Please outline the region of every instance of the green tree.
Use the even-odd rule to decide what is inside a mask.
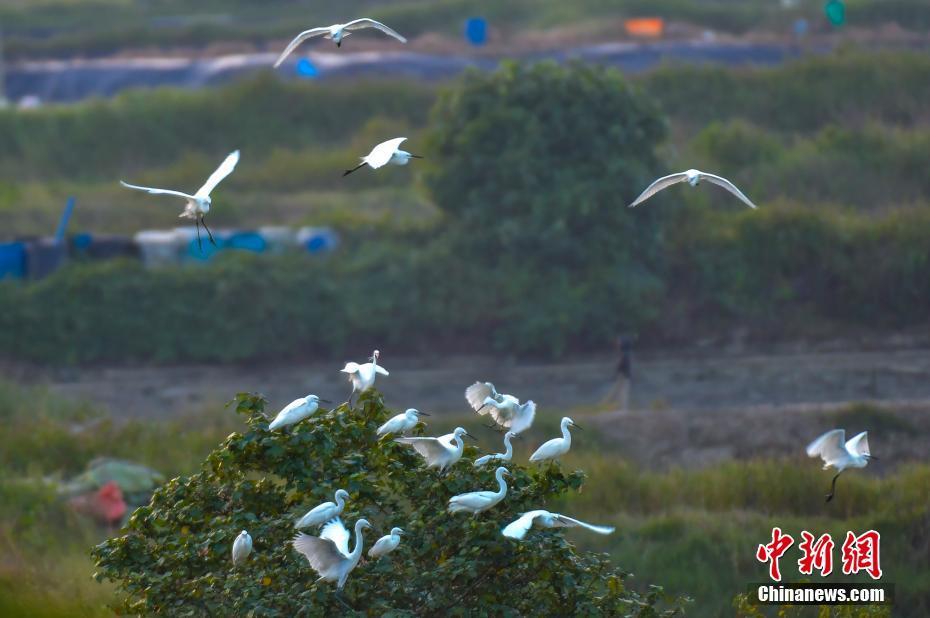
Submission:
[[[222,446],[209,455],[198,475],[173,479],[155,493],[150,504],[135,511],[121,535],[96,547],[97,578],[115,580],[122,594],[116,611],[137,614],[237,616],[312,616],[349,614],[330,584],[319,582],[304,558],[292,550],[293,521],[310,506],[329,499],[338,487],[352,494],[342,517],[350,527],[360,517],[366,517],[382,532],[397,524],[407,531],[399,549],[381,560],[361,563],[350,575],[343,597],[357,614],[394,616],[515,615],[541,616],[590,615],[673,616],[681,611],[675,604],[661,610],[663,593],[655,586],[643,595],[627,588],[627,575],[611,565],[603,554],[577,552],[558,531],[535,532],[521,544],[500,536],[501,525],[526,509],[541,507],[554,497],[582,486],[582,472],[564,473],[557,464],[534,471],[512,465],[511,493],[495,509],[476,518],[449,515],[444,508],[450,495],[493,485],[493,473],[461,462],[443,477],[423,467],[421,459],[408,448],[376,436],[374,429],[390,415],[377,392],[368,392],[352,410],[343,405],[331,412],[321,413],[285,432],[269,433],[260,395],[240,394],[235,409],[247,418],[248,431],[231,434]],[[230,560],[231,544],[242,528],[249,531],[254,541],[253,553],[245,563],[234,567]],[[475,455],[470,446],[465,457]]]

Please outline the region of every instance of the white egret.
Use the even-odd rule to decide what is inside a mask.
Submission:
[[[295,528],[298,529],[321,525],[339,516],[342,512],[349,495],[345,489],[340,489],[335,492],[335,502],[325,502],[316,506],[295,522]]]
[[[583,429],[569,417],[563,417],[560,424],[562,437],[549,440],[539,447],[531,456],[529,461],[534,462],[557,458],[567,453],[571,446],[571,435],[568,429],[569,426],[579,429]]]
[[[275,62],[274,67],[277,68],[290,54],[293,50],[306,40],[319,36],[333,40],[339,48],[343,39],[358,30],[366,28],[376,28],[404,43],[408,42],[406,38],[384,24],[369,18],[360,18],[344,24],[334,24],[330,26],[313,28],[300,33],[291,41]]]
[[[845,431],[841,429],[834,429],[823,434],[808,445],[806,449],[807,455],[811,457],[821,457],[824,462],[823,470],[832,467],[839,470],[832,480],[830,493],[826,497],[826,502],[830,502],[834,498],[836,482],[841,473],[848,468],[865,468],[871,459],[879,459],[870,454],[867,432],[862,432],[845,442]]]
[[[381,353],[377,350],[374,350],[371,358],[371,362],[360,364],[353,362],[347,362],[341,372],[347,373],[353,388],[347,403],[351,406],[352,397],[356,392],[360,393],[370,389],[374,384],[377,373],[388,377],[389,372],[384,368],[376,364]]]
[[[582,527],[602,535],[606,535],[614,532],[615,528],[611,526],[600,526],[589,524],[573,518],[543,510],[534,510],[522,514],[519,518],[506,526],[501,532],[504,536],[518,540],[522,540],[526,534],[534,525],[538,528]]]
[[[319,401],[329,402],[320,398],[317,395],[309,394],[306,397],[298,398],[283,408],[269,425],[269,430],[273,430],[295,424],[315,413],[319,408]]]
[[[393,551],[399,546],[400,540],[400,535],[405,533],[400,527],[393,527],[389,535],[382,536],[371,548],[368,553],[368,556],[373,559],[379,558]]]
[[[357,520],[354,527],[355,545],[350,553],[349,548],[349,532],[338,518],[326,524],[318,537],[299,533],[292,541],[293,548],[306,557],[310,565],[320,576],[320,580],[337,583],[337,590],[341,590],[344,586],[348,576],[358,563],[363,549],[363,529],[370,528],[370,523],[365,519]]]
[[[200,230],[202,224],[209,236],[211,242],[215,247],[216,243],[203,217],[209,212],[212,202],[209,194],[220,182],[234,170],[240,158],[240,151],[236,150],[230,154],[211,175],[200,189],[193,195],[174,190],[160,189],[129,184],[123,181],[119,182],[125,187],[146,192],[150,194],[162,194],[176,196],[186,200],[186,205],[179,217],[193,219],[197,228],[198,246],[202,249]]]
[[[344,172],[343,177],[348,175],[367,165],[373,169],[378,169],[388,164],[401,165],[408,165],[410,158],[423,158],[422,156],[412,154],[399,148],[400,144],[408,138],[404,137],[398,137],[381,143],[375,146],[368,155],[361,157],[361,163],[357,166]]]
[[[398,434],[405,434],[413,429],[419,423],[419,415],[430,416],[429,414],[410,408],[403,413],[395,416],[390,419],[378,428],[377,435]]]
[[[457,495],[450,498],[448,507],[449,513],[455,513],[464,512],[476,515],[493,507],[503,500],[507,493],[507,485],[503,477],[510,474],[505,467],[499,466],[495,472],[495,476],[499,486],[498,491],[478,491]]]
[[[242,530],[235,540],[232,547],[232,560],[234,565],[240,564],[246,560],[252,551],[252,540],[247,531]]]
[[[756,205],[751,201],[730,181],[720,176],[693,169],[686,170],[688,171],[673,174],[657,179],[644,190],[629,207],[635,207],[656,193],[674,184],[686,181],[693,187],[698,185],[702,180],[721,186],[737,197],[750,207],[755,209]]]
[[[435,467],[441,472],[453,465],[462,457],[464,446],[462,436],[472,437],[463,427],[456,427],[453,433],[438,437],[407,437],[395,438],[395,442],[410,445],[427,461],[427,468]]]
[[[509,394],[499,394],[491,382],[477,382],[465,390],[465,397],[474,410],[480,414],[490,414],[493,421],[502,427],[518,434],[527,429],[531,426],[535,417],[536,404],[531,400],[521,404],[519,399]]]
[[[512,460],[513,452],[513,447],[511,443],[511,439],[520,437],[512,431],[508,431],[504,436],[505,452],[500,454],[493,454],[480,457],[479,459],[475,460],[474,465],[477,467],[493,462],[509,462]]]

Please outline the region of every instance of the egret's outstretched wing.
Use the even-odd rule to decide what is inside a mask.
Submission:
[[[354,374],[359,372],[360,365],[354,362],[347,362],[344,368],[339,371],[349,374]]]
[[[350,554],[349,545],[349,532],[344,525],[339,517],[337,517],[325,525],[322,529],[320,535],[320,539],[327,539],[333,542],[338,550],[347,558]]]
[[[385,376],[389,376],[389,372],[386,369],[379,365],[375,365],[375,371],[380,374]]]
[[[363,159],[372,169],[377,169],[387,164],[402,142],[408,138],[400,137],[386,141],[375,146],[370,153]]]
[[[294,549],[305,556],[313,569],[322,575],[340,566],[346,558],[337,548],[335,544],[329,539],[324,539],[301,533],[294,537],[292,544]]]
[[[200,189],[195,193],[196,197],[207,197],[218,184],[234,170],[240,158],[240,150],[235,150],[227,156],[225,160],[220,165],[211,175]]]
[[[861,432],[845,443],[845,448],[849,451],[861,455],[870,455],[869,445],[868,443],[867,432]]]
[[[516,434],[518,434],[527,429],[531,426],[534,420],[536,411],[536,404],[531,400],[530,400],[523,404],[515,417],[509,426],[510,431]]]
[[[372,27],[378,29],[404,43],[406,43],[407,39],[392,29],[380,22],[367,18],[361,18],[349,22],[344,25],[344,29],[349,31]]]
[[[569,517],[559,514],[553,514],[555,527],[582,527],[599,534],[606,535],[614,532],[615,528],[611,526],[600,526],[594,525]]]
[[[492,383],[488,382],[476,382],[465,390],[465,398],[474,410],[478,411],[484,404],[485,399],[488,397],[496,398],[496,392]]]
[[[523,539],[526,534],[533,525],[536,517],[548,513],[544,510],[535,510],[524,513],[516,520],[507,525],[502,531],[502,534],[507,537],[520,540]]]
[[[319,27],[304,31],[297,35],[288,45],[275,62],[274,67],[277,68],[291,53],[299,45],[306,40],[317,36],[329,33],[330,29],[329,27]]]
[[[810,443],[807,447],[806,451],[809,457],[815,457],[819,456],[828,464],[840,459],[846,455],[844,440],[845,440],[845,431],[842,429],[835,429],[825,433]]]
[[[395,438],[395,442],[411,445],[418,453],[429,461],[433,461],[444,454],[448,452],[447,447],[441,443],[440,439],[432,437],[402,437],[400,438]]]
[[[722,177],[712,174],[702,172],[701,177],[712,183],[724,188],[736,196],[753,209],[757,208],[755,204],[747,197],[730,181]]]
[[[658,192],[672,185],[686,180],[688,175],[684,172],[673,174],[657,179],[644,190],[634,202],[629,205],[630,208],[634,207],[641,203]]]
[[[152,194],[162,194],[175,196],[187,199],[194,199],[194,196],[182,192],[171,190],[148,187],[133,185],[120,180],[121,185],[127,188],[143,191]]]

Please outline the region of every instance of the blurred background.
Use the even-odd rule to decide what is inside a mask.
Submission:
[[[516,454],[525,458],[569,413],[585,427],[566,463],[590,475],[583,492],[556,506],[577,517],[619,527],[606,541],[573,535],[585,547],[604,549],[644,587],[653,582],[692,599],[692,616],[733,616],[733,597],[766,574],[754,553],[776,524],[793,533],[880,530],[885,580],[896,583],[897,616],[930,615],[930,355],[930,5],[924,0],[508,0],[263,0],[4,0],[0,12],[0,615],[105,616],[112,588],[93,582],[89,547],[107,537],[163,478],[193,472],[238,422],[222,405],[240,391],[261,391],[274,409],[310,392],[341,402],[349,390],[337,369],[378,349],[392,376],[378,382],[390,407],[434,412],[428,432],[477,423],[462,394],[477,379],[539,405],[538,421]],[[118,180],[191,191],[236,147],[243,151],[238,169],[215,191],[209,221],[219,243],[200,252],[173,199],[130,192]],[[831,427],[868,432],[877,463],[842,477],[835,502],[823,503],[831,475],[803,453],[805,443]],[[305,43],[275,72],[269,66],[298,31],[363,16],[380,19],[409,38],[407,46],[371,30],[358,33],[337,50],[328,40]],[[625,208],[654,177],[693,167],[725,175],[761,207],[754,212],[714,186],[671,188],[633,211]],[[341,178],[374,144],[399,135],[424,160]],[[499,453],[500,435],[485,430],[481,447]]]

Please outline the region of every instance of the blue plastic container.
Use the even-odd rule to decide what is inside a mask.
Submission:
[[[7,277],[14,278],[23,278],[25,275],[25,257],[26,253],[24,243],[20,242],[12,242],[10,243],[0,243],[0,280]]]
[[[264,252],[267,247],[267,243],[264,237],[259,233],[254,231],[245,231],[231,234],[226,240],[224,244],[224,249],[232,249],[249,251],[259,253]]]

